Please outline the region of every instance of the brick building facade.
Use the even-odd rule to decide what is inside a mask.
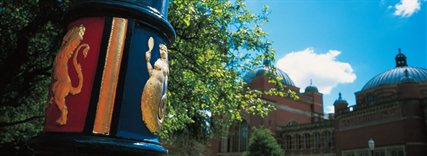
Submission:
[[[278,70],[275,74],[283,78],[283,83],[290,89],[298,93],[299,100],[270,96],[264,96],[265,100],[275,105],[277,109],[264,118],[249,116],[241,123],[231,127],[229,134],[213,144],[213,155],[240,155],[246,150],[251,127],[264,127],[271,130],[280,143],[287,156],[370,156],[372,152],[377,156],[427,156],[427,69],[407,66],[406,55],[400,52],[396,57],[396,67],[379,74],[366,83],[362,90],[356,93],[356,104],[351,106],[339,95],[338,99],[334,102],[335,114],[324,115],[322,94],[318,92],[317,88],[311,85],[306,88],[304,92],[299,93],[299,89],[283,71]],[[274,86],[268,83],[268,78],[263,75],[269,68],[260,68],[253,71],[245,77],[251,88],[264,90]],[[371,137],[376,142],[374,151],[368,150],[368,141]]]

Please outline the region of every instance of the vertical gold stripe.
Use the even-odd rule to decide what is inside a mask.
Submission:
[[[116,92],[122,57],[128,22],[127,19],[119,18],[113,18],[111,30],[105,61],[100,91],[95,120],[94,126],[93,133],[100,134],[104,134],[108,135],[110,132],[110,128],[112,117]]]

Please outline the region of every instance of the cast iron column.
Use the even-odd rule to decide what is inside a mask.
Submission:
[[[63,39],[61,47],[58,51],[55,59],[49,98],[49,103],[47,108],[44,132],[30,141],[30,145],[34,148],[37,155],[73,155],[77,154],[94,155],[112,155],[125,154],[162,155],[167,153],[166,149],[160,145],[158,138],[166,108],[167,81],[169,72],[167,45],[171,45],[175,38],[175,31],[167,20],[168,0],[76,0],[67,13],[67,32]]]

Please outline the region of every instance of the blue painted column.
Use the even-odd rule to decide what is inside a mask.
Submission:
[[[64,38],[62,47],[58,51],[54,66],[52,82],[49,92],[50,103],[47,109],[45,127],[43,133],[31,140],[30,144],[35,150],[36,155],[86,154],[93,155],[105,154],[110,155],[160,155],[167,154],[167,150],[159,142],[158,135],[162,127],[163,118],[167,108],[167,81],[169,72],[167,46],[172,44],[175,39],[175,31],[167,20],[168,0],[76,0],[69,9],[66,18],[68,32]],[[69,91],[65,94],[58,77],[69,77],[71,87],[79,86],[80,90]],[[67,53],[76,56],[67,60],[60,57]],[[72,48],[71,41],[79,40],[76,46],[81,48]],[[68,66],[61,70],[64,66]]]

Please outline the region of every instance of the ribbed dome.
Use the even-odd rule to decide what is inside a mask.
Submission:
[[[427,82],[427,69],[422,68],[403,66],[405,67],[397,67],[384,72],[378,75],[373,78],[363,87],[362,91],[384,85],[396,85],[402,82],[401,80],[406,77],[405,74],[405,70],[407,70],[408,74],[409,75],[411,79],[417,83],[423,82]]]
[[[404,77],[401,78],[400,83],[418,83],[415,81],[416,80],[412,78],[409,74],[408,70],[405,70],[404,73]]]
[[[362,91],[377,87],[384,85],[396,85],[402,83],[416,83],[427,82],[427,69],[414,67],[409,67],[407,64],[407,60],[406,56],[402,53],[400,48],[399,47],[398,52],[398,53],[395,58],[396,63],[396,67],[392,69],[386,71],[376,76],[369,81],[365,85],[362,89]]]
[[[265,67],[261,67],[251,71],[243,78],[246,83],[251,83],[256,76],[266,75],[270,70],[269,69]],[[282,82],[286,85],[293,86],[295,86],[294,82],[292,81],[286,73],[281,70],[277,68],[276,69],[275,75],[282,78]]]

